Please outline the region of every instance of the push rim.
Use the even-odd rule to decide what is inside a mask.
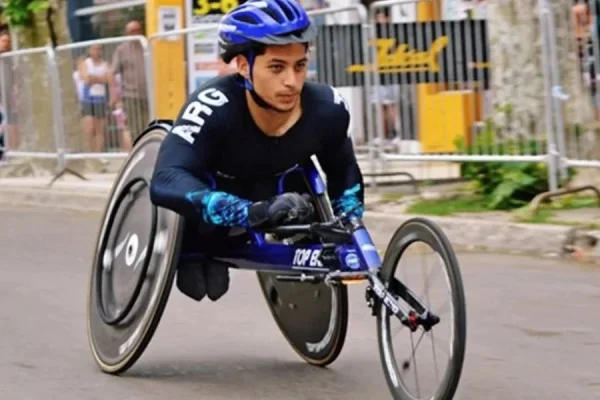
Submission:
[[[112,326],[118,324],[126,318],[133,307],[141,291],[151,259],[150,255],[152,254],[156,232],[157,211],[155,206],[151,206],[151,226],[146,254],[136,283],[132,294],[123,309],[111,318],[106,311],[102,296],[103,290],[103,274],[108,270],[112,272],[112,265],[109,267],[106,265],[108,261],[106,256],[98,259],[98,264],[96,267],[96,305],[99,316],[104,323]],[[106,228],[107,233],[111,232],[121,204],[130,193],[130,189],[138,183],[142,183],[142,188],[139,189],[149,188],[149,182],[143,177],[138,177],[133,179],[124,186],[117,199],[108,220]],[[110,234],[106,234],[102,240],[100,248],[100,254],[106,255],[107,245],[109,240]],[[111,265],[113,260],[110,259]]]

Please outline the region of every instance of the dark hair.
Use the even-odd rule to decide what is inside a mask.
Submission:
[[[391,16],[391,12],[390,8],[380,8],[374,13],[377,15],[382,15],[387,18],[390,18]]]
[[[266,51],[269,46],[276,46],[278,45],[273,45],[253,42],[255,43],[249,43],[236,48],[230,48],[229,51],[225,51],[221,56],[222,60],[228,65],[234,57],[235,58],[237,55],[241,55],[248,59],[251,51],[255,57],[265,55]],[[308,51],[310,44],[306,42],[302,43],[307,51]]]

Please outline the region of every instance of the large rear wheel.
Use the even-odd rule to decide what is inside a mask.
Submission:
[[[295,352],[309,364],[324,367],[335,361],[343,348],[346,336],[348,319],[348,301],[347,288],[342,284],[330,286],[323,283],[285,282],[278,281],[274,278],[282,273],[262,272],[257,272],[258,278],[266,301],[276,323],[282,333]],[[312,195],[320,221],[332,220],[333,216],[329,203],[324,195],[316,195],[306,180],[305,185]]]
[[[178,215],[168,210],[156,207],[151,203],[149,195],[149,183],[160,145],[168,131],[166,126],[157,126],[143,134],[137,141],[119,174],[110,196],[97,238],[88,291],[87,306],[87,324],[88,340],[94,360],[105,373],[118,374],[127,370],[139,359],[151,339],[160,320],[170,293],[176,269],[183,223]]]

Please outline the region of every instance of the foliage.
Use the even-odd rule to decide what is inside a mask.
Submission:
[[[478,196],[474,197],[460,197],[444,199],[423,200],[412,204],[407,208],[408,213],[425,215],[448,216],[457,213],[462,213],[483,212],[488,210],[488,201],[483,197]]]
[[[107,12],[94,15],[88,23],[90,24],[89,29],[92,29],[96,37],[99,38],[122,36],[124,32],[125,26],[128,22],[134,19],[138,21],[142,24],[142,30],[145,31],[145,6],[135,6],[113,12]]]
[[[47,10],[50,6],[49,0],[5,0],[0,2],[3,9],[2,13],[5,20],[12,26],[19,26],[28,27],[32,22],[33,16],[38,13]]]
[[[471,181],[477,194],[485,197],[488,202],[489,209],[498,210],[506,210],[518,208],[527,204],[537,195],[549,190],[548,179],[548,165],[544,162],[486,162],[466,162],[461,164],[461,176]],[[492,154],[497,155],[547,155],[547,147],[545,141],[526,139],[499,139],[499,132],[490,118],[483,130],[472,145],[467,146],[462,139],[456,142],[457,148],[465,154],[476,155]],[[569,180],[575,174],[572,168],[567,171]]]

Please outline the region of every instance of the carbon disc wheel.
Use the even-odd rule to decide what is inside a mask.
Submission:
[[[137,361],[150,341],[159,322],[170,293],[175,273],[175,263],[178,259],[183,224],[178,215],[168,210],[156,207],[150,202],[149,189],[150,179],[160,145],[167,132],[162,126],[146,131],[136,143],[117,178],[107,205],[96,242],[96,248],[89,282],[87,304],[87,323],[88,341],[94,359],[103,372],[118,374],[127,370]]]
[[[257,273],[262,291],[272,315],[280,331],[296,353],[309,364],[324,367],[334,362],[340,354],[345,342],[348,320],[348,300],[347,287],[342,284],[330,286],[324,283],[281,282],[274,278],[282,273],[262,272]],[[312,193],[320,221],[326,221],[334,218],[329,205],[325,196],[316,196]]]

